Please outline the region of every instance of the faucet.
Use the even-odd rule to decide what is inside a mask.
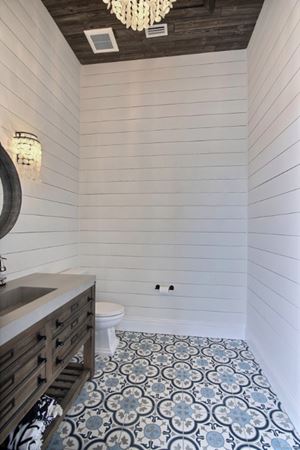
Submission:
[[[4,287],[6,285],[6,281],[7,277],[4,275],[6,272],[6,267],[3,262],[3,261],[7,259],[7,258],[0,256],[0,287]]]

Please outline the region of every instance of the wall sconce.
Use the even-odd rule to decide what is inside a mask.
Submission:
[[[36,135],[26,132],[21,132],[17,131],[12,139],[12,149],[14,156],[15,161],[17,168],[20,173],[25,178],[33,180],[39,180],[40,171],[41,167],[42,153],[42,149],[41,144],[38,139]]]

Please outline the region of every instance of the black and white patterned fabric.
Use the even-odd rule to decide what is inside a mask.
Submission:
[[[44,423],[38,420],[33,420],[35,421],[25,423],[21,422],[14,431],[10,433],[8,443],[8,450],[37,450],[41,449],[42,443],[42,437],[46,427]]]
[[[42,446],[44,432],[47,426],[49,426],[56,416],[62,415],[62,410],[55,399],[54,399],[45,395],[40,399],[23,419],[13,432],[9,434],[7,448],[9,450],[40,450]]]

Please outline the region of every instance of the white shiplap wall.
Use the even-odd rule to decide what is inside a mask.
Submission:
[[[78,191],[79,159],[79,81],[80,65],[63,37],[40,0],[0,0],[0,141],[7,148],[8,141],[16,130],[32,132],[37,134],[43,145],[42,183],[32,182],[22,180],[23,197],[22,211],[16,226],[0,243],[0,253],[7,257],[8,277],[15,278],[34,271],[60,271],[78,264]]]
[[[245,51],[226,52],[97,65],[83,66],[81,72],[81,173],[80,218],[81,264],[97,276],[97,293],[99,299],[116,301],[126,306],[127,320],[123,325],[133,329],[144,329],[219,336],[242,336],[245,324],[247,164],[247,67]],[[168,296],[161,296],[154,289],[157,284],[175,284],[175,292]]]
[[[295,423],[300,430],[300,249],[300,2],[296,0],[266,0],[251,40],[248,52],[249,82],[249,220],[248,305],[247,336],[251,345],[260,359]]]

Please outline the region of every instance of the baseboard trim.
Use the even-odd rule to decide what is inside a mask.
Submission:
[[[296,430],[300,432],[300,414],[299,405],[294,405],[295,401],[284,388],[280,378],[275,373],[271,367],[266,361],[262,354],[256,341],[250,334],[247,338],[247,340],[249,347],[270,383],[274,391],[282,402],[282,407],[287,413],[294,425]]]
[[[245,326],[237,324],[236,326],[212,325],[196,321],[180,320],[159,319],[139,317],[139,316],[128,316],[123,319],[118,328],[118,329],[126,331],[146,332],[155,333],[185,335],[204,337],[211,337],[224,338],[241,339],[245,339]]]

